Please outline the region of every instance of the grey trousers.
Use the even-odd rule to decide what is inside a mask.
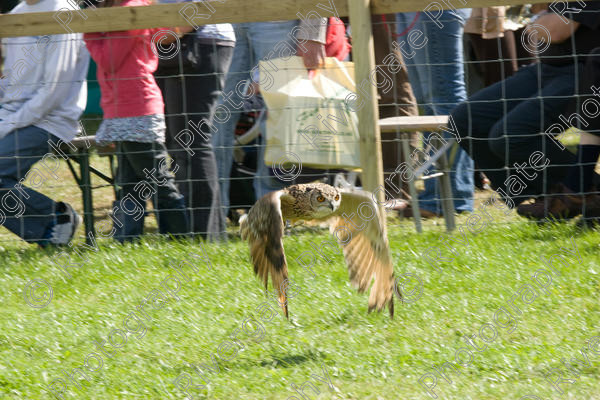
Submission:
[[[225,217],[221,211],[221,201],[215,155],[211,142],[213,121],[218,98],[222,90],[233,52],[233,47],[207,44],[197,44],[197,52],[199,56],[198,65],[193,66],[183,63],[178,70],[160,69],[154,74],[165,99],[165,113],[167,126],[166,145],[178,168],[175,172],[176,180],[179,189],[184,196],[190,219],[189,229],[192,234],[213,240],[226,238],[226,228]]]

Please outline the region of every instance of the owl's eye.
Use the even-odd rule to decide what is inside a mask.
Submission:
[[[337,195],[335,197],[335,201],[338,201],[340,197],[341,196]]]
[[[317,199],[318,202],[324,202],[325,200],[326,199],[322,196],[318,196]]]

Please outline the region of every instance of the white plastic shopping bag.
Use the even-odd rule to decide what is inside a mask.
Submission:
[[[360,168],[358,117],[345,104],[346,97],[355,92],[353,63],[341,62],[334,58],[326,58],[325,66],[310,78],[301,58],[294,56],[287,60],[283,58],[259,62],[261,82],[260,90],[268,109],[266,140],[265,163],[270,166],[279,163],[283,154],[295,154],[288,159],[300,159],[304,166],[320,168]]]

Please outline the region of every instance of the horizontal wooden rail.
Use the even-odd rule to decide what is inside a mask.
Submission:
[[[76,10],[72,9],[59,12],[31,13],[12,15],[0,15],[0,37],[31,36],[58,34],[69,32],[91,32],[118,31],[134,29],[213,24],[218,23],[235,23],[269,21],[298,19],[298,12],[304,16],[313,11],[323,17],[336,16],[348,16],[348,3],[344,0],[279,0],[275,1],[237,0],[207,0],[202,2],[190,3],[161,4],[142,7],[122,7]],[[443,8],[450,9],[446,2],[459,8],[470,7],[484,7],[496,5],[513,5],[530,3],[528,0],[468,0],[463,5],[462,0],[431,1],[427,0],[372,0],[371,14],[387,14],[401,12],[424,10],[429,6],[433,13],[437,11],[435,4],[441,4]],[[333,13],[326,10],[336,8]],[[187,20],[181,13],[188,15]]]
[[[448,115],[440,115],[438,116],[404,116],[384,118],[379,120],[379,127],[382,132],[394,132],[399,131],[403,132],[420,131],[435,131],[440,130],[440,127],[445,127],[448,121]]]

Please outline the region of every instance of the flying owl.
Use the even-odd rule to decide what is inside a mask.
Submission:
[[[327,221],[342,247],[351,283],[361,294],[371,287],[369,299],[369,313],[374,309],[380,311],[387,305],[393,319],[393,292],[394,288],[393,269],[385,227],[384,218],[369,192],[339,190],[332,186],[321,183],[293,185],[278,191],[268,193],[256,202],[247,214],[240,219],[240,231],[242,239],[248,241],[255,274],[261,279],[267,289],[269,273],[284,313],[288,317],[287,296],[280,286],[288,277],[287,263],[283,245],[284,221],[288,220],[293,223],[300,220],[311,221]]]

